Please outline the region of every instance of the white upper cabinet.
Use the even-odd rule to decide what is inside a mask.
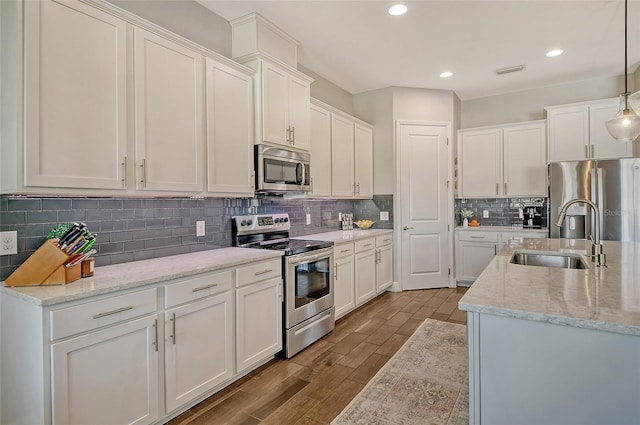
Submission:
[[[525,196],[546,196],[546,158],[545,125],[544,121],[458,131],[458,156],[460,164],[460,197],[502,197]]]
[[[256,76],[256,131],[256,144],[265,142],[297,148],[304,150],[310,150],[310,87],[311,79],[298,72],[265,60],[260,59],[247,65],[257,65],[259,69]]]
[[[252,77],[226,65],[220,63],[210,58],[206,58],[206,122],[207,134],[206,138],[207,154],[207,192],[241,194],[252,196],[254,192],[253,161],[253,95]]]
[[[332,167],[331,171],[332,175],[332,196],[337,197],[353,197],[355,193],[354,168],[354,126],[353,121],[340,115],[332,114],[331,127],[331,149]]]
[[[204,107],[203,72],[203,58],[201,54],[171,41],[139,28],[135,28],[134,39],[135,44],[134,57],[135,81],[135,147],[137,188],[143,190],[194,192],[203,192],[203,114]]]
[[[361,198],[373,198],[373,129],[355,122],[354,129],[354,177],[356,185],[356,197]]]
[[[25,120],[24,124],[25,144],[25,161],[24,186],[42,187],[98,189],[124,189],[126,184],[124,167],[127,142],[127,41],[126,24],[123,20],[76,1],[59,2],[44,0],[25,2]]]
[[[311,156],[311,192],[308,194],[315,197],[331,197],[331,191],[331,112],[319,106],[311,104],[311,130],[310,134],[311,148],[310,152]]]
[[[576,104],[547,107],[548,123],[548,136],[549,162],[582,160],[591,159],[606,159],[628,157],[633,153],[631,143],[619,142],[612,138],[606,129],[605,122],[617,114],[619,103],[618,99],[606,99],[606,100]]]

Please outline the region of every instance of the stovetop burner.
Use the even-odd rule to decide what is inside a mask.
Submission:
[[[285,256],[294,255],[305,252],[316,250],[333,246],[333,242],[329,241],[319,241],[309,240],[293,239],[283,240],[281,239],[273,242],[267,241],[247,245],[247,247],[283,251]]]

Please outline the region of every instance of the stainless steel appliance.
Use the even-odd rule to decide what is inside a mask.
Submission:
[[[549,165],[550,192],[549,213],[550,237],[585,238],[591,234],[597,218],[600,224],[601,240],[640,241],[640,157],[614,160],[599,160],[556,162]],[[575,198],[589,199],[599,207],[600,217],[595,217],[591,210],[580,204],[570,207],[562,228],[553,225],[557,220],[560,209],[564,203]]]
[[[267,214],[263,215],[237,216],[232,219],[233,246],[253,248],[279,250],[284,252],[283,261],[284,293],[283,320],[283,334],[284,348],[282,354],[288,359],[334,329],[335,323],[333,280],[333,242],[293,239],[289,238],[290,222],[288,214]]]
[[[266,192],[279,193],[292,191],[297,192],[310,191],[310,156],[308,153],[300,152],[278,147],[274,147],[267,145],[255,145],[256,186],[257,192]]]

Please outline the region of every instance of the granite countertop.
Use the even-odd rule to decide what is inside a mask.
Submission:
[[[358,229],[352,230],[340,230],[295,237],[295,239],[304,239],[320,241],[331,241],[337,244],[349,242],[353,242],[357,240],[389,234],[393,234],[393,229],[370,229],[366,230]]]
[[[454,230],[462,230],[466,231],[469,230],[476,231],[480,230],[487,231],[514,232],[514,233],[523,232],[549,233],[548,227],[538,228],[528,228],[524,227],[515,229],[511,226],[488,226],[481,225],[479,226],[469,226],[467,229],[462,226],[456,226]]]
[[[514,247],[506,246],[490,263],[459,302],[459,308],[468,311],[612,332],[640,336],[640,242],[627,242],[603,241],[604,251],[607,256],[607,268],[596,267],[587,255],[591,250],[591,241],[564,239],[524,239],[522,244]],[[517,250],[566,252],[581,254],[589,266],[587,270],[579,270],[518,265],[509,263],[512,253]]]
[[[123,290],[191,276],[198,274],[246,264],[268,259],[281,257],[283,253],[279,251],[264,250],[230,247],[139,261],[131,262],[108,266],[96,267],[93,277],[83,278],[66,285],[35,286],[19,287],[8,287],[2,282],[1,293],[18,297],[34,304],[45,306]]]

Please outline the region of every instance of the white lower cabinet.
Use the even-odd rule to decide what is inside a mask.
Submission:
[[[165,394],[166,412],[168,413],[230,379],[233,375],[233,294],[231,290],[222,294],[172,309],[165,312]]]
[[[388,235],[384,236],[376,237],[376,293],[379,294],[392,285],[393,281],[393,256],[392,235]]]
[[[376,262],[375,239],[371,238],[355,242],[355,287],[356,305],[360,305],[367,301],[376,295],[376,280],[375,276]]]
[[[96,423],[113,424],[151,424],[159,418],[158,399],[158,387],[157,315],[152,315],[103,330],[86,334],[51,345],[52,424],[76,424],[80,425]]]
[[[236,289],[236,351],[236,372],[241,373],[271,357],[282,349],[282,279],[278,277]]]
[[[348,312],[354,309],[356,305],[355,294],[354,265],[354,243],[348,243],[334,246],[334,279],[333,286],[334,294],[335,316],[337,320]]]

